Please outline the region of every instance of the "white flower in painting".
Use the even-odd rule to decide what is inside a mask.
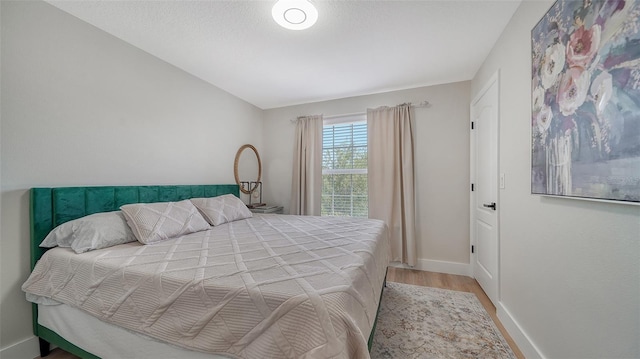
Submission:
[[[548,89],[556,83],[557,79],[565,64],[565,46],[559,43],[551,46],[546,49],[544,58],[540,68],[541,76],[541,83],[544,89]]]
[[[594,104],[598,114],[601,114],[604,110],[611,98],[613,90],[612,85],[612,76],[608,72],[604,71],[597,76],[594,80],[591,85],[590,91],[593,98]]]
[[[545,103],[545,91],[542,87],[538,86],[533,90],[532,97],[532,107],[534,112],[536,112],[540,111]]]
[[[565,117],[571,115],[585,102],[589,87],[589,72],[579,67],[574,67],[569,69],[563,74],[557,94],[557,100],[560,110]]]
[[[548,130],[549,127],[553,118],[553,113],[550,107],[548,106],[544,106],[537,115],[536,118],[536,122],[538,126],[540,132],[543,133]]]

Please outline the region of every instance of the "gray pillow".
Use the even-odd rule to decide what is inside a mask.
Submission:
[[[40,247],[50,248],[55,246],[71,248],[77,253],[83,253],[92,250],[110,247],[119,244],[131,242],[136,240],[135,236],[127,224],[121,211],[98,213],[90,215],[61,224],[48,234],[40,245]]]
[[[237,197],[231,194],[208,198],[195,198],[190,200],[201,212],[210,224],[214,226],[233,221],[252,217],[252,213],[242,201]]]
[[[189,200],[185,200],[176,202],[142,203],[125,205],[121,207],[129,226],[140,243],[149,244],[191,233],[210,229],[210,226],[197,209]]]

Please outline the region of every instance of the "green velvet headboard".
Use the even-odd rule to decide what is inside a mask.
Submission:
[[[47,249],[38,247],[49,232],[59,224],[91,214],[118,210],[123,204],[177,201],[191,198],[206,197],[213,197],[226,194],[233,194],[239,197],[239,185],[167,185],[163,186],[118,186],[84,187],[32,188],[30,194],[31,265],[32,270],[37,261]]]

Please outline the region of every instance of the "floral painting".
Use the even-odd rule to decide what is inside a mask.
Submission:
[[[640,1],[606,0],[591,0],[575,1],[558,0],[532,31],[532,193],[640,203]]]

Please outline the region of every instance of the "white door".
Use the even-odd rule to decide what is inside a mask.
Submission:
[[[498,200],[498,139],[499,91],[498,74],[496,73],[472,103],[471,110],[472,131],[471,136],[471,181],[472,185],[471,200],[471,239],[472,249],[471,260],[474,276],[489,298],[496,305],[499,299],[498,288],[499,255],[498,216],[499,205]]]

